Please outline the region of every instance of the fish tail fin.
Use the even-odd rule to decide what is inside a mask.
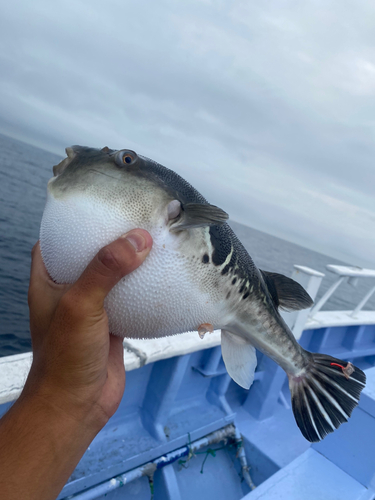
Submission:
[[[293,412],[298,426],[306,439],[311,442],[317,442],[321,440],[328,434],[332,432],[349,419],[353,410],[358,404],[361,391],[365,386],[366,376],[362,370],[349,363],[327,355],[315,353],[308,353],[310,361],[304,373],[298,376],[288,374],[291,394]]]

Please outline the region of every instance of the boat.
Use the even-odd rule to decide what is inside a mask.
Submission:
[[[127,383],[124,397],[117,412],[93,441],[60,494],[58,499],[93,500],[145,499],[164,500],[258,500],[310,500],[373,500],[375,496],[375,311],[364,311],[363,307],[375,291],[375,285],[352,311],[322,311],[323,306],[345,279],[355,285],[358,280],[375,278],[375,270],[347,266],[327,265],[327,271],[337,274],[337,280],[311,309],[282,315],[303,347],[314,352],[322,352],[354,363],[366,372],[367,382],[359,403],[350,420],[319,443],[311,444],[304,439],[296,424],[291,410],[289,389],[285,373],[275,362],[259,353],[255,381],[248,392],[229,379],[221,356],[220,332],[216,331],[201,340],[196,332],[155,340],[124,340],[124,361],[127,373]],[[31,352],[0,358],[0,415],[4,413],[21,392],[31,364]],[[325,274],[303,266],[295,265],[292,277],[304,287],[314,300]]]

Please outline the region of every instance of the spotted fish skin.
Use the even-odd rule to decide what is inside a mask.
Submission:
[[[157,338],[200,329],[201,324],[222,330],[222,353],[229,375],[242,386],[248,389],[252,382],[256,365],[255,347],[273,359],[288,373],[294,412],[298,426],[309,441],[317,441],[346,421],[356,405],[366,377],[361,370],[329,357],[306,352],[297,342],[278,312],[279,307],[294,310],[312,306],[312,301],[300,285],[281,275],[259,270],[226,221],[228,215],[217,207],[210,205],[205,198],[178,174],[149,159],[128,150],[96,149],[78,146],[66,149],[68,157],[54,168],[54,176],[48,183],[47,200],[40,231],[41,251],[48,272],[56,282],[71,283],[76,280],[99,249],[135,227],[146,229],[153,238],[153,248],[142,266],[121,280],[108,295],[105,302],[111,333],[128,338]]]

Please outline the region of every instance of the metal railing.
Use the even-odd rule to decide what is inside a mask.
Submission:
[[[346,279],[351,285],[356,286],[360,278],[375,278],[375,270],[348,266],[326,265],[327,270],[336,274],[338,278],[324,294],[316,304],[310,309],[288,313],[282,313],[284,319],[293,332],[297,340],[301,337],[304,327],[309,320],[316,319],[317,314],[328,300]],[[292,278],[303,286],[314,301],[315,299],[325,274],[304,266],[295,265]],[[346,311],[347,317],[354,319],[358,319],[358,314],[375,292],[375,286],[373,286],[353,310],[349,312]]]
[[[347,279],[351,285],[356,286],[358,282],[359,278],[375,278],[375,270],[354,267],[333,265],[326,265],[328,270],[338,275],[339,277],[321,298],[315,306],[310,310],[310,318],[313,318],[320,310],[340,285],[342,283]],[[369,290],[369,291],[349,315],[352,317],[356,317],[359,311],[364,307],[375,291],[375,286]]]

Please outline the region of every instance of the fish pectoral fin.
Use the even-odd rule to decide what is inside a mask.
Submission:
[[[225,223],[228,218],[228,214],[218,207],[209,204],[189,203],[181,206],[181,208],[178,219],[171,225],[170,230],[173,232],[191,228],[203,227],[213,225],[221,225]]]
[[[290,278],[280,274],[260,270],[268,290],[276,306],[288,311],[299,310],[308,308],[312,306],[314,302],[309,295],[300,284]]]
[[[252,384],[254,379],[254,375],[257,364],[256,352],[254,346],[241,337],[238,336],[226,330],[221,330],[221,342],[222,356],[229,375],[237,384],[246,389],[249,389]]]

